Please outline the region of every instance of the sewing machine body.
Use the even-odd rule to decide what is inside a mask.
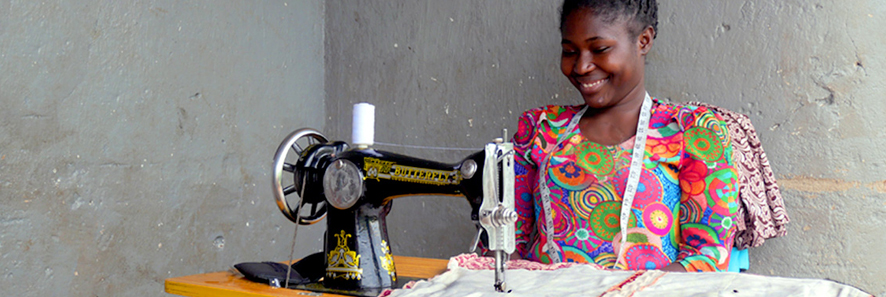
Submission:
[[[396,198],[423,195],[441,195],[466,196],[472,205],[479,205],[479,174],[466,179],[460,170],[463,163],[447,164],[413,158],[393,153],[371,149],[346,151],[334,157],[330,164],[335,167],[338,162],[349,162],[359,169],[363,176],[362,183],[363,192],[353,206],[343,209],[328,206],[327,229],[324,251],[327,255],[327,264],[324,285],[328,287],[349,289],[368,288],[391,288],[397,280],[387,232],[386,217],[392,206],[392,200]],[[466,159],[482,164],[482,155],[478,153]]]
[[[513,150],[511,144],[498,141],[454,164],[447,164],[364,147],[353,149],[343,142],[328,142],[314,130],[293,132],[281,145],[275,158],[275,171],[274,184],[278,205],[289,219],[300,224],[312,224],[327,216],[327,228],[324,245],[326,267],[317,267],[326,271],[322,284],[307,285],[299,288],[322,291],[360,295],[372,295],[398,284],[387,232],[386,217],[391,210],[392,200],[403,197],[432,195],[464,196],[472,207],[471,219],[490,236],[489,248],[499,250],[497,260],[506,261],[507,253],[513,252],[514,221],[517,215],[513,211]],[[298,193],[302,200],[295,211],[290,210],[284,195]],[[285,188],[281,187],[281,171],[292,172],[294,184]],[[308,136],[320,141],[303,148],[294,143],[296,139]],[[291,148],[298,152],[298,160],[295,164],[285,163],[285,152]],[[312,205],[312,214],[306,217],[299,214],[301,205]],[[499,266],[495,275],[502,273],[500,284],[497,277],[496,288],[503,287],[503,267]]]

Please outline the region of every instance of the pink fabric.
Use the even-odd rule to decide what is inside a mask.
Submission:
[[[538,262],[520,259],[510,260],[506,264],[507,269],[543,270],[553,270],[580,265],[587,265],[599,269],[604,270],[605,268],[599,265],[593,264],[585,264],[570,262],[564,262],[553,264],[546,264]],[[493,257],[480,257],[475,254],[462,254],[452,258],[449,263],[457,263],[458,267],[474,270],[493,270],[495,262]]]

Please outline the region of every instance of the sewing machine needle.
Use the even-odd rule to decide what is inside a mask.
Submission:
[[[504,292],[508,293],[511,292],[507,290],[505,280],[505,267],[509,257],[504,251],[495,250],[495,280],[494,287],[497,292]]]

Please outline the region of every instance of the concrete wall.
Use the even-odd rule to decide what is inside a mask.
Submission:
[[[558,74],[559,36],[556,30],[555,4],[518,4],[505,1],[328,1],[326,29],[327,130],[332,138],[350,141],[351,109],[354,103],[364,101],[376,104],[376,141],[411,145],[473,148],[478,151],[495,137],[501,137],[503,127],[515,132],[517,118],[524,110],[548,102],[570,102],[564,95],[571,87]],[[398,254],[446,258],[467,250],[476,231],[470,219],[470,208],[465,199],[446,197],[421,197],[396,199],[388,222],[393,252]],[[431,150],[378,146],[376,148],[447,162],[458,162],[472,152]]]
[[[293,129],[305,126],[324,128],[323,1],[75,1],[4,1],[0,1],[0,220],[0,290],[4,296],[154,296],[162,294],[164,278],[226,269],[238,261],[285,260],[289,255],[293,227],[278,211],[270,195],[270,163],[278,143]],[[320,231],[303,228],[304,236],[319,237]],[[305,248],[321,249],[319,244],[304,243]]]
[[[702,100],[748,114],[756,126],[781,185],[792,221],[788,237],[771,240],[751,252],[751,273],[799,277],[827,278],[851,284],[885,297],[886,241],[881,233],[886,217],[886,168],[883,147],[885,101],[881,97],[886,79],[884,57],[886,2],[871,0],[709,1],[675,0],[661,2],[659,37],[648,59],[647,87],[652,95],[678,101]],[[327,135],[349,141],[351,104],[365,100],[377,105],[376,141],[429,146],[479,147],[506,128],[515,129],[517,117],[523,110],[545,104],[580,104],[577,93],[559,72],[558,2],[456,1],[328,1],[326,8],[326,49]],[[453,198],[425,197],[396,200],[389,224],[395,254],[444,258],[465,251],[473,233],[467,203]],[[380,147],[394,151],[446,161],[456,161],[467,153]]]
[[[886,167],[883,135],[886,124],[882,116],[886,108],[882,95],[886,88],[886,52],[883,48],[886,38],[881,29],[886,27],[886,1],[718,1],[700,6],[691,0],[662,5],[662,32],[650,57],[649,86],[653,93],[679,101],[698,100],[712,102],[749,115],[754,123],[781,186],[792,221],[788,237],[772,240],[751,252],[751,273],[800,277],[828,278],[855,285],[871,293],[886,297],[886,240],[881,231],[886,219]]]

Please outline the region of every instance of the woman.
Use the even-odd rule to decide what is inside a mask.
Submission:
[[[652,48],[657,26],[657,3],[653,0],[565,0],[561,14],[562,72],[579,92],[585,104],[573,106],[548,106],[529,110],[521,116],[514,140],[517,155],[516,208],[519,215],[517,226],[517,252],[519,257],[546,263],[564,261],[587,262],[618,269],[659,269],[671,271],[718,271],[726,269],[733,240],[738,178],[733,167],[730,137],[721,118],[705,108],[673,104],[650,98],[644,86],[645,57]],[[622,204],[631,207],[623,212]]]

